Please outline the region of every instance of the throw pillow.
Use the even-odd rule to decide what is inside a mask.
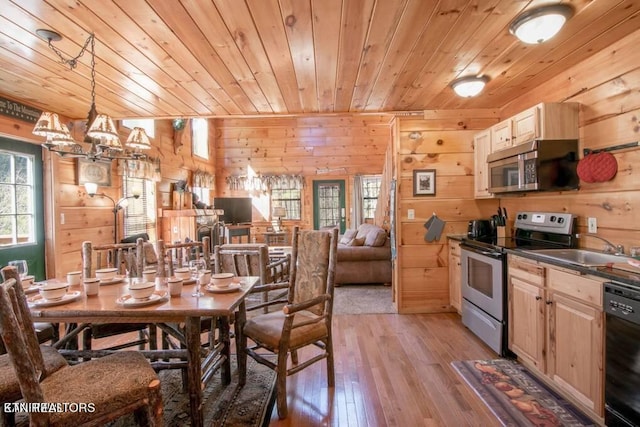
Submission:
[[[347,245],[349,245],[352,240],[356,237],[357,231],[352,229],[347,229],[344,234],[341,238],[339,242],[339,243]]]
[[[365,240],[365,245],[373,247],[383,246],[385,244],[387,236],[386,231],[382,229],[373,230],[368,233]]]
[[[363,246],[365,241],[365,238],[355,238],[348,244],[351,246]]]

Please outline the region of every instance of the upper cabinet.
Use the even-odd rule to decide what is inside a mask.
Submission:
[[[491,127],[490,131],[491,139],[491,145],[492,149],[490,152],[498,151],[512,146],[513,136],[513,122],[511,118],[509,118]]]
[[[475,170],[474,177],[474,194],[475,198],[486,198],[493,197],[492,193],[489,192],[489,185],[488,166],[486,160],[487,156],[491,151],[491,129],[487,129],[474,136],[474,166]]]

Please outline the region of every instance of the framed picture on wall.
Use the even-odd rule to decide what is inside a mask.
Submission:
[[[105,187],[111,186],[111,161],[94,161],[81,158],[77,158],[77,184],[82,185],[88,182],[96,183],[98,186]]]
[[[413,170],[413,196],[435,196],[436,192],[436,171],[433,169],[428,169],[424,170]]]

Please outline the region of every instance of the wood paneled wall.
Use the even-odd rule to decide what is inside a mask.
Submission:
[[[113,203],[107,198],[97,196],[92,198],[87,195],[83,186],[77,185],[76,160],[52,155],[44,149],[45,213],[46,254],[47,277],[63,278],[67,272],[81,269],[81,243],[87,239],[98,244],[114,242],[114,226]],[[170,184],[182,178],[191,184],[193,170],[201,169],[213,174],[214,168],[213,131],[210,140],[210,160],[195,158],[191,156],[191,141],[188,133],[182,140],[183,144],[180,148],[174,142],[173,128],[170,120],[158,120],[156,123],[155,136],[152,140],[152,148],[148,154],[153,157],[160,157],[162,179],[156,186],[157,210],[160,214],[163,207],[170,207]],[[31,134],[32,124],[0,116],[0,132],[5,136],[31,143],[42,144],[43,140]],[[108,195],[117,201],[122,196],[122,179],[117,173],[117,164],[112,162],[112,183],[110,187],[101,187],[97,190]],[[74,122],[74,126],[70,127],[76,140],[82,139],[79,123]],[[123,126],[120,130],[121,141],[126,141],[129,130]],[[118,216],[120,235],[123,229],[122,224],[123,216],[120,212]],[[157,231],[161,230],[163,220],[159,214]]]
[[[270,224],[268,197],[257,193],[229,189],[226,183],[226,177],[255,174],[270,175],[302,175],[306,178],[303,192],[303,209],[301,221],[282,220],[286,228],[297,224],[304,228],[313,228],[312,191],[314,180],[344,179],[347,188],[346,201],[348,207],[351,202],[353,178],[356,174],[382,174],[386,148],[391,144],[390,122],[392,115],[355,115],[336,115],[300,117],[226,119],[216,119],[216,195],[223,197],[255,196],[252,234],[261,239],[260,235]],[[347,207],[347,227],[350,223],[350,212]]]

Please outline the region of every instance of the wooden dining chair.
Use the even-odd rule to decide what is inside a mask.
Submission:
[[[83,278],[95,277],[95,271],[104,268],[117,268],[120,276],[128,273],[129,277],[141,278],[144,269],[147,263],[149,248],[143,238],[138,238],[136,243],[125,243],[94,245],[90,240],[82,243]],[[138,340],[128,341],[108,347],[106,350],[117,350],[137,346],[143,350],[148,343],[150,349],[157,349],[156,329],[154,324],[134,323],[130,324],[124,323],[93,323],[83,330],[83,349],[91,351],[93,339],[105,338],[134,332],[138,332]]]
[[[55,412],[39,411],[29,412],[29,426],[43,426],[102,425],[123,415],[134,412],[141,425],[163,426],[163,407],[158,376],[143,355],[137,352],[122,351],[101,358],[70,366],[65,366],[53,372],[47,372],[42,351],[38,343],[29,309],[16,270],[5,266],[7,279],[0,286],[0,334],[5,342],[12,367],[17,377],[24,401],[28,404],[65,404],[91,405],[84,411],[63,411]]]
[[[6,353],[6,348],[2,340],[3,353],[0,357],[0,401],[3,426],[15,426],[15,414],[12,412],[4,412],[4,403],[9,403],[17,401],[22,398],[22,394],[19,381],[10,359],[10,355]],[[48,345],[40,345],[41,353],[44,366],[44,377],[67,365],[66,359],[54,348]],[[26,301],[23,289],[21,285],[19,275],[14,267],[6,267],[2,269],[3,281],[8,280],[9,276],[16,279],[15,291],[19,299]],[[42,335],[43,324],[45,330],[54,327],[50,324],[33,323],[38,343],[42,343],[44,335],[52,340],[56,337],[47,334]],[[13,269],[16,273],[9,273],[9,269]],[[38,331],[40,327],[40,334]]]
[[[213,273],[232,273],[236,276],[255,276],[260,278],[258,283],[252,290],[247,299],[247,313],[260,309],[266,313],[274,306],[281,306],[288,301],[287,298],[289,286],[289,276],[291,259],[290,254],[275,261],[270,261],[267,244],[238,243],[218,245],[214,247]],[[259,296],[259,300],[252,299],[252,296]]]
[[[275,370],[277,374],[277,406],[279,419],[287,418],[286,377],[291,375],[322,359],[326,359],[328,387],[333,387],[335,382],[331,324],[337,251],[338,231],[301,231],[295,226],[292,238],[292,252],[290,277],[291,285],[288,296],[288,302],[282,310],[258,315],[248,319],[244,325],[239,325],[242,329],[238,345],[238,351],[244,351],[258,362]],[[297,351],[306,346],[315,346],[321,351],[316,353],[299,363]],[[270,353],[275,353],[278,359],[275,363],[265,356]],[[250,347],[247,346],[247,338],[256,343]],[[291,354],[291,365],[287,363]]]

